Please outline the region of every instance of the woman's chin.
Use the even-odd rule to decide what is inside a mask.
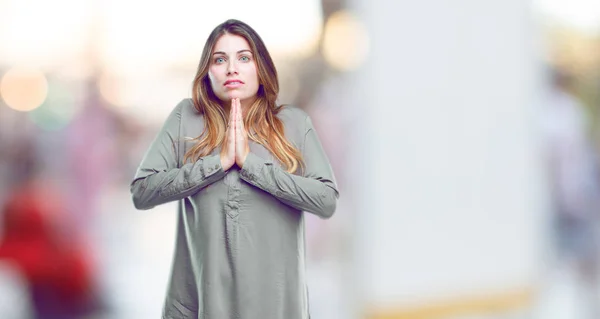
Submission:
[[[231,103],[231,102],[233,99],[238,97],[239,96],[235,94],[231,94],[227,93],[227,94],[220,96],[219,97],[220,101],[224,103]]]

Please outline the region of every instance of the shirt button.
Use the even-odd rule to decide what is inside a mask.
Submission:
[[[218,169],[218,165],[217,163],[214,167],[215,171],[216,170]]]

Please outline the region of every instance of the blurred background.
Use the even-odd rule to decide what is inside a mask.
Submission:
[[[191,97],[191,85],[205,40],[215,26],[231,17],[251,24],[264,39],[278,67],[281,89],[280,102],[298,105],[311,115],[333,166],[342,193],[335,217],[326,221],[308,215],[307,234],[311,319],[418,319],[497,318],[576,319],[600,318],[599,242],[600,152],[600,2],[581,0],[494,1],[282,0],[227,1],[172,0],[167,3],[136,0],[0,0],[0,319],[77,318],[159,318],[166,289],[175,236],[175,202],[144,212],[133,209],[128,187],[143,154],[169,112],[182,98]]]

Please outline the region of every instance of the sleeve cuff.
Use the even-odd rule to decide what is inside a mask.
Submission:
[[[217,175],[224,174],[224,172],[221,165],[220,156],[219,154],[215,155],[205,157],[202,163],[202,169],[204,177],[204,178],[208,178],[215,174]]]
[[[247,156],[243,166],[240,171],[241,178],[253,184],[257,184],[261,171],[266,163],[264,160],[251,152]]]

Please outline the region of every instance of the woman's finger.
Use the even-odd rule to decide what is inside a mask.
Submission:
[[[238,98],[237,103],[238,110],[237,115],[237,119],[235,119],[239,122],[239,126],[242,131],[243,134],[244,130],[244,125],[240,101]]]
[[[239,120],[238,122],[239,116],[239,109],[237,103],[237,99],[234,99],[233,102],[234,103],[235,111],[234,115],[236,119],[236,129],[239,128]]]
[[[231,104],[230,110],[229,123],[230,126],[233,126],[234,122],[235,124],[236,108],[235,99],[232,99]]]

